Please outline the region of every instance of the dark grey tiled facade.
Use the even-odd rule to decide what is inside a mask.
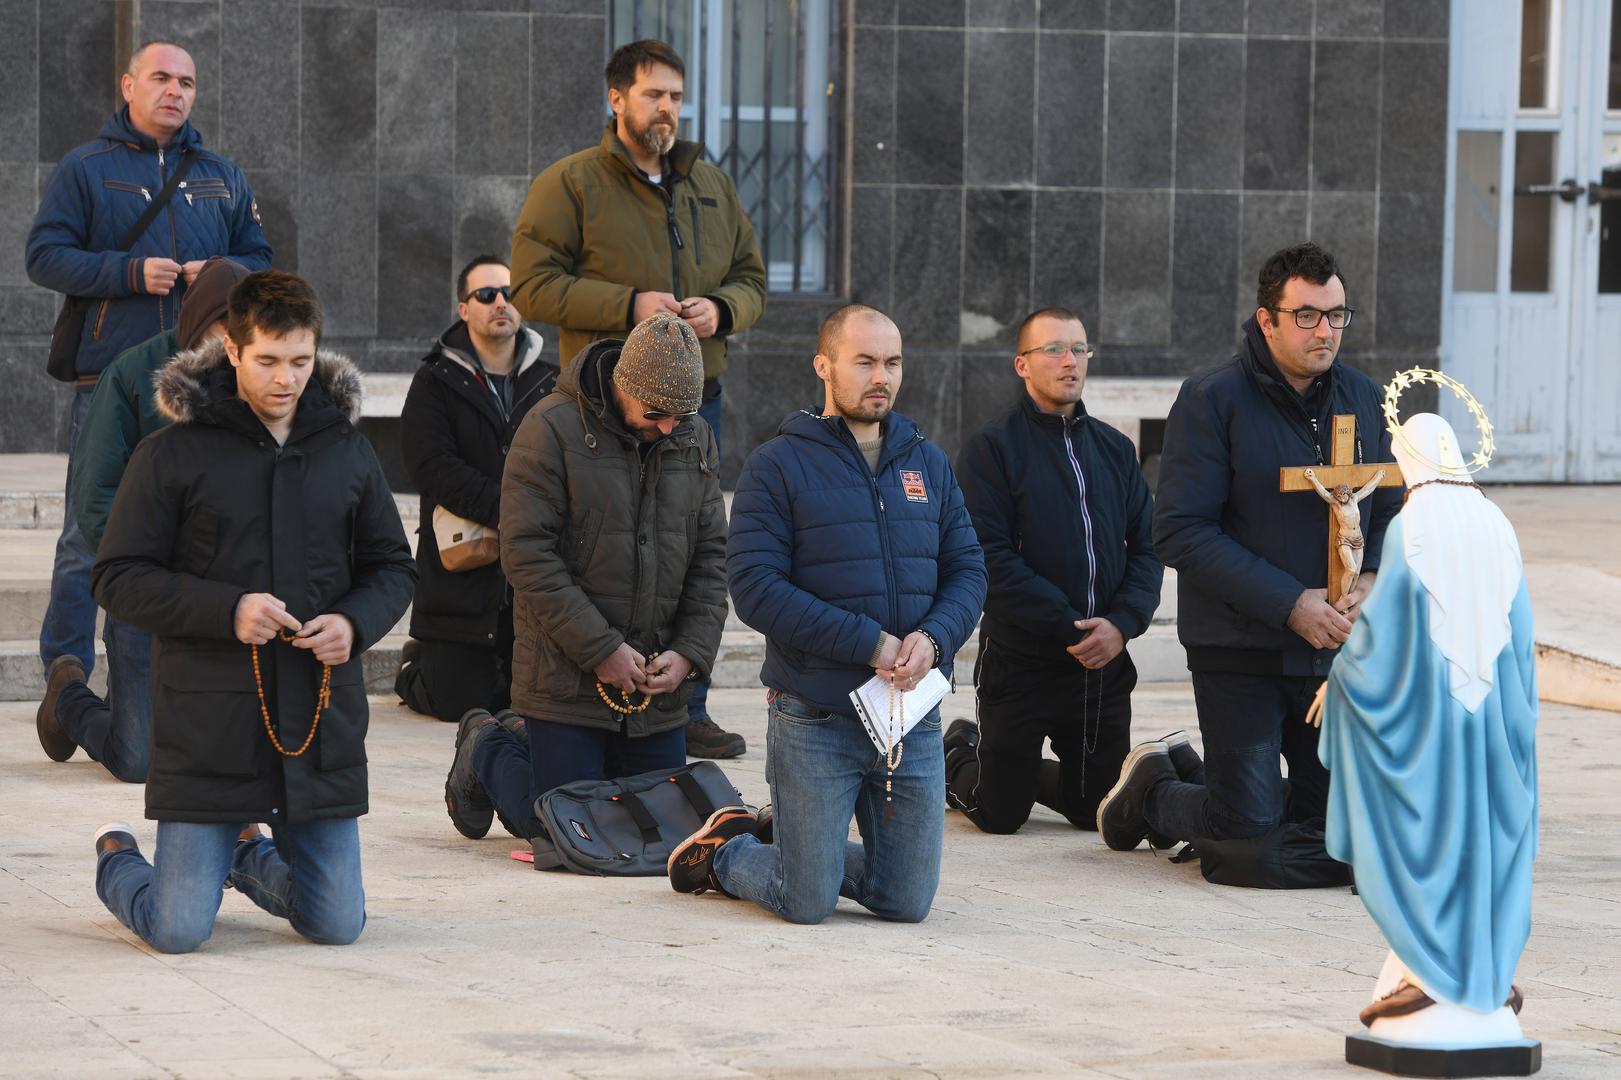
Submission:
[[[1008,347],[1018,318],[1037,304],[1077,307],[1104,350],[1094,374],[1184,375],[1223,359],[1253,304],[1254,272],[1271,249],[1311,236],[1340,254],[1359,316],[1344,346],[1351,361],[1378,373],[1434,357],[1439,335],[1448,9],[1443,0],[857,0],[849,8],[853,128],[848,134],[848,274],[837,298],[772,296],[764,321],[734,343],[727,384],[728,475],[789,409],[821,400],[809,363],[818,318],[843,297],[891,309],[905,335],[909,362],[900,406],[947,448],[1013,399]],[[373,370],[406,370],[449,317],[453,269],[479,250],[503,251],[531,176],[557,157],[597,141],[602,113],[603,0],[535,0],[303,4],[232,0],[145,0],[141,37],[173,37],[194,50],[203,87],[194,119],[207,140],[249,171],[280,264],[312,278],[328,303],[330,333]],[[56,414],[62,393],[40,370],[56,301],[25,281],[21,246],[40,186],[61,153],[91,135],[113,105],[114,4],[101,0],[0,0],[0,64],[14,74],[0,126],[0,366],[11,392],[0,406],[0,451],[51,448],[61,437],[30,418]]]

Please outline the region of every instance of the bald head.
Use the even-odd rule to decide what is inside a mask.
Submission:
[[[821,324],[817,346],[818,353],[829,358],[836,357],[847,326],[854,321],[879,323],[899,337],[898,329],[890,318],[883,312],[871,306],[859,304],[851,304],[839,308],[828,315]]]
[[[187,122],[196,95],[196,71],[193,59],[183,48],[171,42],[155,40],[145,43],[132,53],[128,70],[120,79],[121,92],[128,105],[131,125],[138,131],[151,137],[161,146],[166,146]]]

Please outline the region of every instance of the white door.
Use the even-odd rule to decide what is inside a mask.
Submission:
[[[1481,480],[1532,482],[1621,480],[1621,200],[1621,142],[1621,26],[1616,17],[1621,0],[1472,0],[1453,5],[1449,113],[1448,201],[1442,349],[1442,368],[1469,386],[1494,421],[1498,455]],[[1467,445],[1473,443],[1470,415],[1445,392],[1440,406]]]

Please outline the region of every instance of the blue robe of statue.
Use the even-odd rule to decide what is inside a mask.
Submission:
[[[1360,897],[1395,953],[1434,995],[1484,1013],[1503,1005],[1530,928],[1532,866],[1538,842],[1535,730],[1537,704],[1531,610],[1523,573],[1509,613],[1511,637],[1497,657],[1491,690],[1472,713],[1449,692],[1448,664],[1429,635],[1429,609],[1425,589],[1404,558],[1401,515],[1388,527],[1376,582],[1328,676],[1319,753],[1331,776],[1326,838],[1329,854],[1353,867]]]

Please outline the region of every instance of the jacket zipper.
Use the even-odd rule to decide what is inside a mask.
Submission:
[[[693,198],[689,202],[694,236],[694,253],[695,263],[702,266],[701,241],[701,232],[699,222],[699,212],[697,199]]]
[[[168,221],[171,237],[171,258],[177,262],[181,262],[178,247],[178,240],[173,199],[163,208]],[[167,304],[173,295],[173,289],[169,296],[159,297],[159,331],[167,330]],[[160,184],[167,185],[164,150],[160,147],[158,151],[158,160],[160,177]],[[176,284],[183,285],[183,278]]]
[[[680,265],[680,251],[685,247],[680,234],[673,203],[673,195],[660,187],[660,194],[665,204],[667,225],[671,246],[673,295],[679,300],[684,298],[681,280]]]
[[[1065,418],[1061,434],[1067,459],[1077,480],[1080,510],[1083,524],[1088,565],[1088,582],[1086,618],[1095,617],[1096,557],[1093,530],[1086,499],[1086,486],[1083,473],[1076,457],[1071,439],[1073,421]]]

